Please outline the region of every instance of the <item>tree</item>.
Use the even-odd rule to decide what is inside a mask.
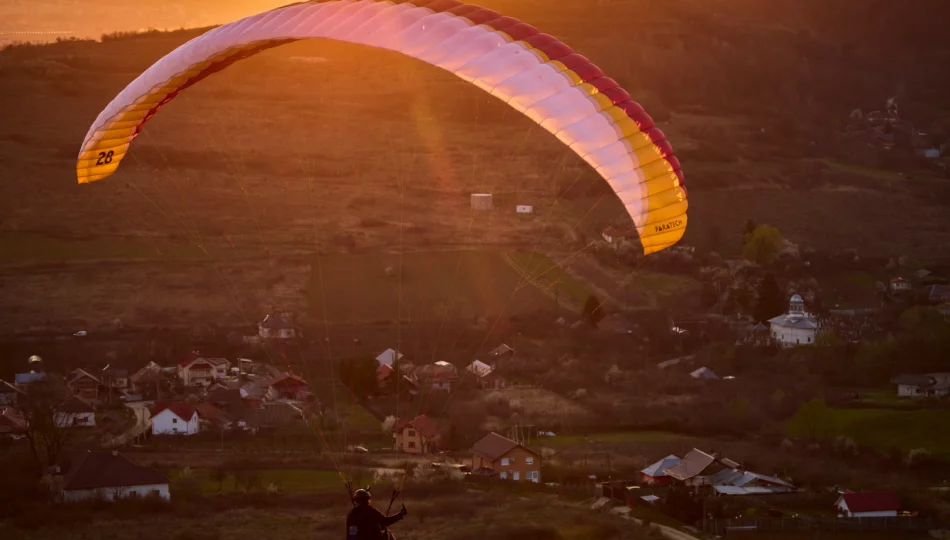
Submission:
[[[40,473],[47,467],[57,464],[63,450],[69,442],[72,436],[70,428],[57,421],[57,410],[66,393],[65,384],[62,379],[48,373],[44,379],[30,384],[18,401],[26,424],[23,434],[27,440],[30,452]]]
[[[763,265],[770,263],[782,249],[784,245],[784,239],[780,232],[774,227],[767,225],[759,225],[752,232],[746,235],[745,241],[743,247],[743,256],[747,259]]]
[[[372,358],[354,358],[341,361],[339,375],[342,382],[356,394],[361,397],[378,394],[378,389],[377,370],[379,366],[378,362]]]
[[[591,326],[596,327],[597,325],[604,316],[603,308],[602,304],[594,295],[590,295],[585,303],[583,310],[583,314],[584,318]]]
[[[218,466],[213,468],[210,472],[210,478],[214,481],[218,482],[218,492],[222,491],[224,482],[230,475],[230,473],[225,466]]]
[[[815,440],[832,436],[835,429],[833,411],[823,399],[815,398],[801,405],[793,418],[789,421],[788,428],[789,435]]]
[[[758,291],[757,300],[754,311],[754,316],[757,321],[766,321],[784,312],[785,310],[785,300],[784,295],[778,284],[774,275],[770,272],[765,275],[759,284]]]

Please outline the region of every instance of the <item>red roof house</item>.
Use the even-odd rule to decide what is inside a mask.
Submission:
[[[436,421],[429,418],[425,415],[421,415],[410,421],[398,419],[393,427],[395,450],[411,453],[427,453],[435,451],[441,439],[441,431]]]
[[[901,505],[897,496],[893,492],[879,491],[881,492],[843,493],[835,504],[841,517],[882,517],[897,516],[901,510]]]

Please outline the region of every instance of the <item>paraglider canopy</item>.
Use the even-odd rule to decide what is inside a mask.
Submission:
[[[180,92],[237,61],[268,49],[302,39],[327,38],[400,52],[448,71],[494,95],[548,130],[589,164],[606,180],[632,218],[645,254],[665,249],[678,241],[686,230],[688,202],[681,169],[668,141],[649,116],[616,81],[558,39],[520,21],[491,10],[451,0],[330,0],[298,3],[261,13],[214,29],[182,45],[151,66],[119,94],[98,116],[84,139],[77,162],[78,182],[87,184],[113,175],[145,123]]]

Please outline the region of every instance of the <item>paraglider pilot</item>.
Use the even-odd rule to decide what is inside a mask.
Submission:
[[[394,536],[386,529],[400,520],[408,514],[404,504],[399,512],[390,516],[386,516],[371,505],[372,499],[369,489],[357,489],[353,496],[354,507],[348,514],[346,520],[347,540],[394,540]]]

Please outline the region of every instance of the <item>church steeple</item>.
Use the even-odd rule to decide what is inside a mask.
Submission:
[[[790,318],[800,318],[805,316],[804,302],[801,296],[796,294],[791,297],[790,301],[788,314]]]

